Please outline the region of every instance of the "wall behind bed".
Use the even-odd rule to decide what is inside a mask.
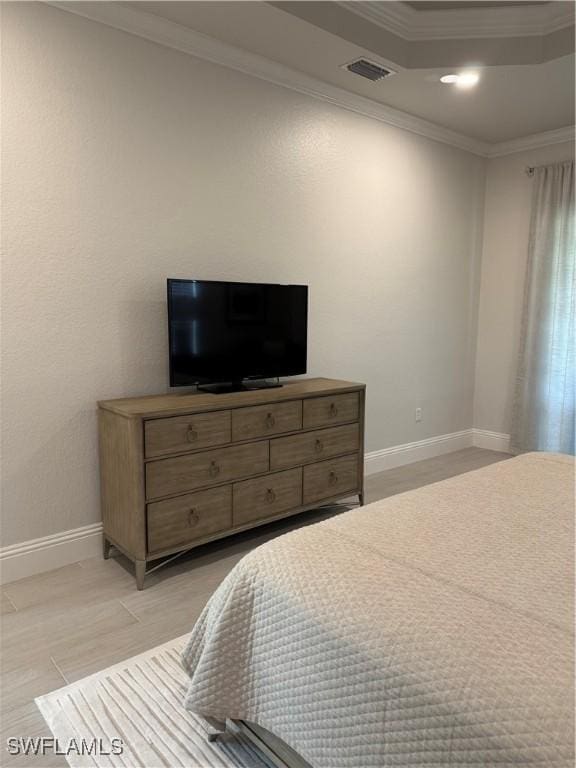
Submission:
[[[365,381],[368,386],[367,450],[372,451],[471,428],[484,164],[479,157],[104,26],[50,6],[10,2],[3,7],[4,276],[3,281],[3,542],[4,547],[99,522],[96,400],[167,390],[165,283],[166,276],[251,281],[310,283],[309,373]],[[414,408],[423,408],[423,422],[415,423]]]

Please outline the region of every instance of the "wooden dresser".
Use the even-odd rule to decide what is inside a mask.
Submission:
[[[342,381],[313,378],[293,381],[277,388],[226,394],[172,394],[103,401],[99,403],[101,498],[104,535],[104,557],[108,557],[112,544],[134,562],[138,589],[142,590],[148,562],[195,547],[212,540],[358,493],[363,504],[364,418],[365,385]]]

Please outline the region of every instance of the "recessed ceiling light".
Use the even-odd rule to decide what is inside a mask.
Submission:
[[[461,88],[467,88],[472,87],[477,84],[479,80],[479,76],[477,72],[464,72],[459,74],[448,74],[441,77],[440,82],[447,84],[453,84]]]

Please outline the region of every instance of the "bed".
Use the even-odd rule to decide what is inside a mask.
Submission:
[[[389,766],[574,766],[573,637],[574,458],[562,455],[531,453],[362,507],[278,538],[254,550],[239,562],[214,594],[194,628],[182,658],[190,678],[185,707],[210,720],[256,723],[279,738],[314,768],[381,768]]]

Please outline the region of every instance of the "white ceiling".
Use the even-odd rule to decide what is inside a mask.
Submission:
[[[331,5],[341,6],[350,12],[359,15],[407,40],[456,39],[491,37],[518,37],[550,35],[574,24],[574,3],[570,0],[555,0],[551,2],[542,2],[538,0],[519,2],[447,2],[439,3],[427,1],[411,3],[386,0],[354,0],[322,5],[312,0],[303,5],[284,0],[278,4],[298,15],[306,8],[318,11]]]
[[[397,65],[393,58],[386,58],[344,38],[326,30],[278,7],[264,2],[173,2],[166,0],[158,2],[134,2],[130,5],[281,63],[331,84],[484,142],[497,143],[574,124],[574,53],[537,64],[478,66],[481,77],[479,85],[467,91],[441,84],[438,77],[451,71],[451,67],[404,68]],[[341,66],[360,56],[392,66],[399,71],[392,77],[373,83],[348,72]],[[299,5],[332,6],[337,4],[325,2]]]
[[[462,90],[440,83],[438,78],[448,70],[406,70],[376,85],[380,89],[379,98],[389,105],[420,116],[469,136],[492,143],[511,140],[518,137],[555,129],[574,124],[574,101],[573,90],[575,57],[572,55],[538,65],[491,67],[481,69],[481,80],[474,89]]]

